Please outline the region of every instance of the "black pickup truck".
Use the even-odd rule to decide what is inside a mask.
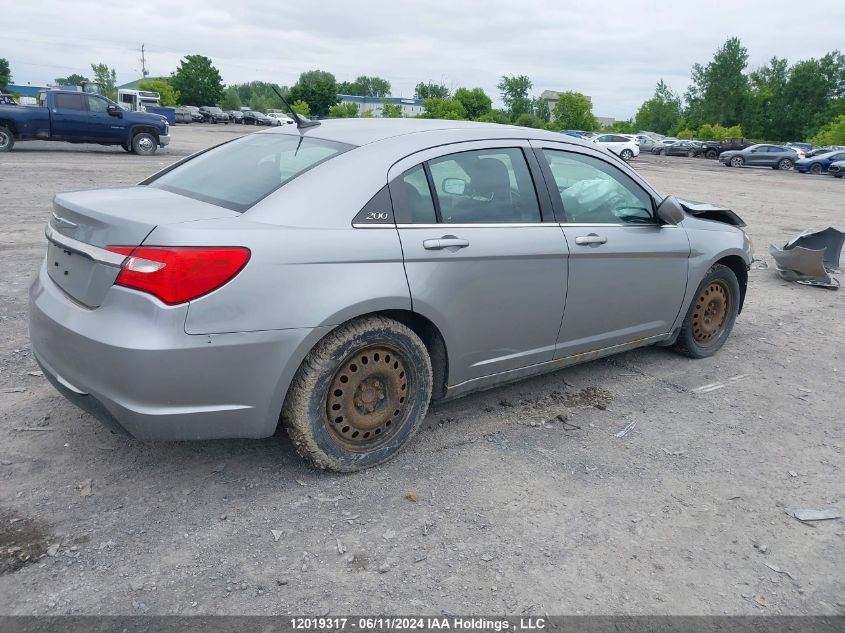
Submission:
[[[142,155],[153,155],[158,148],[170,143],[169,124],[163,116],[149,113],[124,111],[120,106],[102,96],[80,92],[48,90],[42,94],[44,107],[0,104],[0,152],[11,151],[16,141],[39,140],[108,145],[120,145],[127,151]]]
[[[753,143],[743,138],[726,139],[720,142],[714,141],[704,141],[697,150],[696,155],[702,155],[709,159],[716,159],[722,152],[743,150],[753,144]]]

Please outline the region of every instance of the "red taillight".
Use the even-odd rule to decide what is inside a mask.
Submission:
[[[136,247],[112,246],[107,250],[126,256],[114,284],[152,294],[165,303],[172,305],[186,302],[202,296],[220,287],[232,279],[246,264],[250,257],[249,249],[242,247],[172,247],[140,246]]]

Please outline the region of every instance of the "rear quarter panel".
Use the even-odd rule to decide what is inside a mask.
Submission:
[[[5,105],[0,107],[0,124],[11,129],[17,139],[21,140],[38,139],[49,139],[51,130],[50,125],[50,114],[48,108],[29,106],[11,106]]]

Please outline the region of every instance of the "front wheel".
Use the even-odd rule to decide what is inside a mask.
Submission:
[[[810,169],[810,173],[814,175],[820,175],[822,172],[822,168],[820,164],[816,163],[812,165]]]
[[[711,159],[715,159],[718,157],[718,153],[714,149],[710,149],[706,151],[705,156],[706,158]]]
[[[633,153],[630,149],[626,149],[621,152],[620,157],[627,162],[628,161],[630,161],[633,157]]]
[[[150,156],[156,153],[158,146],[157,140],[151,133],[142,132],[135,135],[132,140],[132,150],[137,154],[146,156]]]
[[[690,149],[687,153],[687,157],[691,158],[695,157],[695,151],[694,149]]]
[[[745,163],[743,158],[739,156],[738,156],[731,158],[730,163],[731,167],[743,167]]]
[[[351,321],[330,333],[311,351],[297,371],[283,406],[281,419],[299,454],[317,468],[342,472],[352,472],[374,466],[390,459],[412,438],[426,414],[432,391],[432,369],[426,347],[412,330],[393,320],[380,317],[366,317]]]
[[[667,151],[665,149],[661,149],[659,153],[661,156],[665,156],[667,155]]]
[[[8,152],[12,150],[14,146],[15,142],[14,136],[8,128],[0,126],[0,152]]]
[[[738,313],[740,297],[739,283],[734,272],[726,266],[717,264],[710,268],[699,286],[694,299],[689,308],[676,343],[676,348],[691,358],[704,358],[712,355],[723,346],[733,327]]]

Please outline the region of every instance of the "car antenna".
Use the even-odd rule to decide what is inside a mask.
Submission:
[[[273,84],[270,84],[272,89],[274,90],[283,103],[288,109],[296,124],[298,130],[302,130],[311,127],[315,127],[321,124],[319,121],[313,121],[306,118],[296,112],[282,95],[280,90]]]

